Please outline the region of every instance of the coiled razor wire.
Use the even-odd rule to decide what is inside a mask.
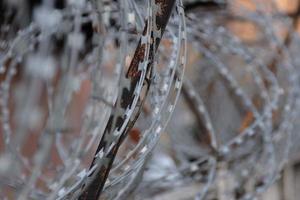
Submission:
[[[195,199],[252,199],[264,191],[279,178],[279,174],[288,160],[290,147],[294,142],[291,137],[299,106],[299,94],[297,61],[290,49],[291,44],[297,41],[294,31],[296,24],[295,18],[290,20],[284,16],[272,16],[277,13],[272,1],[257,5],[254,10],[241,6],[238,0],[222,1],[182,0],[121,1],[99,0],[75,0],[11,1],[0,1],[0,96],[1,118],[0,161],[0,199],[144,199],[156,197],[192,184],[196,184]],[[232,32],[226,23],[236,19],[251,23],[258,29],[259,40],[251,44],[244,41]],[[282,40],[273,24],[280,23],[291,24],[286,35]]]
[[[183,177],[188,174],[193,179],[204,184],[200,189],[196,199],[222,198],[227,199],[253,199],[258,193],[262,193],[276,180],[284,164],[287,160],[291,142],[291,131],[298,108],[297,98],[298,94],[297,88],[298,80],[296,69],[286,47],[282,51],[287,57],[288,66],[280,77],[270,70],[268,64],[243,44],[223,26],[218,24],[218,17],[209,13],[202,15],[196,12],[188,15],[189,22],[187,26],[191,46],[197,46],[190,52],[199,52],[212,64],[208,65],[202,61],[196,62],[203,70],[199,72],[192,70],[192,77],[187,76],[183,89],[183,95],[185,100],[194,114],[196,121],[199,136],[195,138],[194,131],[188,126],[192,126],[190,120],[185,127],[184,122],[179,124],[180,120],[185,121],[182,107],[178,105],[179,114],[175,114],[174,121],[170,126],[170,136],[175,149],[179,156],[175,160],[179,159],[183,167],[176,169],[166,169],[166,175],[144,183],[141,190],[149,191],[148,197],[154,195],[161,190],[180,188],[192,181],[188,181]],[[203,92],[203,85],[214,82],[202,76],[208,75],[213,79],[209,74],[200,74],[209,70],[214,65],[220,76],[232,91],[234,100],[242,106],[242,110],[248,110],[253,119],[247,123],[247,127],[240,129],[238,135],[224,132],[222,136],[217,134],[208,109],[213,112],[209,104],[212,99],[207,97],[207,93]],[[271,40],[270,43],[280,50],[282,47],[272,27],[272,21],[266,17],[261,17],[246,16],[246,20],[255,21]],[[241,76],[246,75],[253,75],[252,82],[248,84],[257,86],[258,97],[265,103],[261,105],[254,105],[255,101],[244,92],[246,85],[236,79],[233,75]],[[227,62],[222,54],[230,54],[234,56],[240,56],[244,61],[245,68],[243,74],[236,74],[226,64]],[[276,112],[282,112],[282,117],[279,124],[273,124]],[[197,90],[190,80],[193,76],[196,80],[196,86],[202,88]],[[200,90],[208,102],[205,106],[203,97],[198,96]],[[219,99],[219,105],[228,105],[222,102],[223,99]],[[226,18],[227,13],[220,13],[221,17]],[[206,194],[209,188],[214,195]],[[228,188],[220,188],[222,184],[226,184]],[[201,22],[204,15],[207,21]],[[222,142],[226,136],[228,141]],[[285,76],[284,80],[277,79]],[[196,173],[201,174],[198,179]],[[227,117],[224,112],[222,117]],[[198,138],[200,141],[195,142]],[[189,138],[186,134],[190,134]]]

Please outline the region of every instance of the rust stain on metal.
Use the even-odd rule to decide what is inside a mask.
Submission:
[[[126,76],[132,78],[138,78],[140,75],[141,74],[138,70],[139,63],[143,62],[144,60],[146,45],[147,44],[139,44],[138,48],[137,46],[137,51],[136,51],[129,68]]]
[[[117,128],[123,126],[124,119],[128,116],[116,116],[112,115],[105,130],[104,134],[101,139],[93,161],[90,168],[91,168],[95,165],[95,161],[98,159],[96,155],[101,151],[105,152],[104,159],[106,163],[97,163],[101,164],[91,176],[88,182],[83,185],[81,193],[78,199],[83,200],[98,199],[100,196],[116,155],[120,146],[134,125],[138,117],[145,99],[139,99],[140,102],[137,107],[138,111],[129,121],[125,129],[117,139],[113,148],[108,152],[108,147],[113,142],[109,140],[112,129],[112,124],[115,117],[121,118],[121,123],[117,124]],[[147,65],[146,73],[151,79],[151,74],[150,72],[153,66],[153,59],[161,40],[161,37],[165,29],[167,24],[176,0],[155,0],[156,7],[155,14],[155,24],[152,28],[151,35],[150,51],[148,56],[149,62]],[[123,89],[121,97],[121,107],[125,110],[131,106],[132,101],[135,96],[134,92],[142,72],[139,69],[139,64],[143,62],[145,58],[146,44],[142,44],[142,40],[140,39],[129,68],[125,76],[129,78],[131,83],[129,88],[125,87]],[[143,35],[147,34],[147,22],[144,28]],[[147,92],[149,89],[149,84],[147,84]],[[147,83],[148,76],[144,79]],[[160,35],[156,33],[160,31]]]

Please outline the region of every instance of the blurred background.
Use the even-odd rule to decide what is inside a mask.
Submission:
[[[182,200],[186,199],[221,200],[300,200],[300,77],[300,0],[176,0],[165,30],[154,24],[169,18],[164,15],[166,6],[161,1],[122,0],[118,1],[52,0],[0,0],[0,110],[1,114],[0,135],[0,199],[77,199],[91,183],[102,187],[101,199],[129,199]],[[161,44],[156,49],[154,43]]]

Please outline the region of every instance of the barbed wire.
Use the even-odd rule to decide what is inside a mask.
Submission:
[[[0,96],[1,118],[0,161],[0,196],[4,199],[148,199],[191,184],[197,184],[197,189],[192,196],[196,199],[252,199],[262,193],[276,181],[289,157],[291,146],[298,141],[293,141],[292,134],[299,110],[298,61],[291,49],[292,44],[297,46],[298,42],[296,15],[280,15],[274,2],[257,3],[253,0],[250,7],[237,0],[219,1],[156,0],[146,1],[74,0],[13,1],[5,0],[0,3]],[[246,42],[230,25],[237,21],[250,24],[255,28],[256,38]],[[284,36],[278,34],[278,24],[283,24]]]

